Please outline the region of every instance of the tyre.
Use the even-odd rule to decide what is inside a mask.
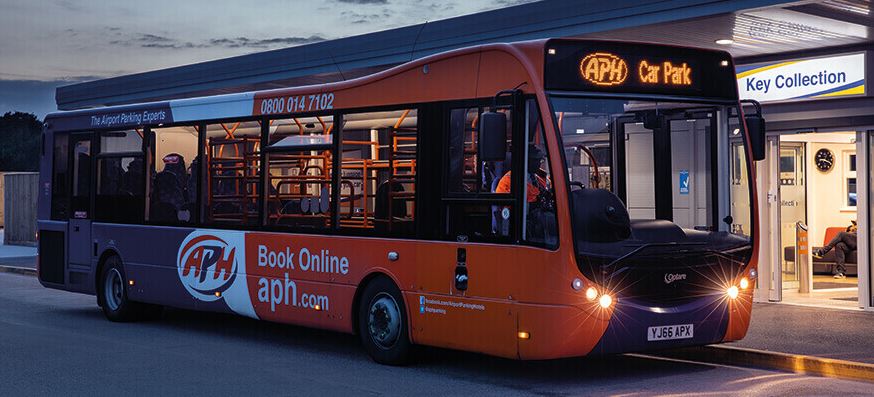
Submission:
[[[380,364],[393,365],[403,365],[409,362],[412,349],[412,345],[409,339],[409,327],[406,309],[400,290],[396,287],[392,281],[384,277],[380,277],[368,283],[362,294],[358,310],[358,334],[365,349],[372,359]]]
[[[150,305],[132,301],[128,299],[125,274],[120,258],[113,255],[106,259],[102,268],[97,289],[98,302],[108,320],[116,322],[127,322],[140,320],[146,318],[154,318],[160,314],[161,307],[156,305]]]

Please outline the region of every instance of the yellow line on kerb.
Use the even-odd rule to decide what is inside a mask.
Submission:
[[[707,346],[674,349],[650,354],[654,356],[696,362],[735,366],[740,367],[752,367],[797,373],[801,374],[870,382],[874,382],[874,364],[796,354],[784,353],[722,345],[711,345]]]
[[[800,62],[801,61],[789,61],[776,64],[761,67],[753,69],[740,73],[738,73],[736,77],[739,79],[750,75],[766,71],[772,69]]]

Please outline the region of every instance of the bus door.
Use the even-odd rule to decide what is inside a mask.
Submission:
[[[70,150],[69,162],[72,187],[71,192],[71,203],[70,220],[68,224],[68,245],[69,249],[68,260],[71,265],[90,267],[92,258],[91,239],[93,167],[93,157],[94,151],[91,132],[86,134],[72,134],[69,146]]]
[[[414,328],[413,332],[416,343],[477,351],[485,351],[505,356],[516,356],[516,317],[512,313],[508,277],[519,272],[520,261],[512,257],[519,250],[513,243],[518,237],[519,204],[510,188],[512,158],[510,151],[512,134],[508,128],[506,154],[501,160],[481,161],[479,154],[480,136],[478,126],[483,114],[491,109],[478,103],[445,106],[443,110],[444,123],[442,145],[437,144],[421,147],[441,147],[439,173],[429,174],[432,179],[445,181],[434,194],[440,199],[433,203],[431,211],[436,214],[432,234],[441,241],[430,249],[417,276],[422,295],[416,297],[417,305],[412,308]],[[510,113],[509,106],[499,111]]]

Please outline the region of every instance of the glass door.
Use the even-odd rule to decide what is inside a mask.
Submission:
[[[782,297],[782,284],[781,247],[779,169],[780,145],[779,136],[769,136],[766,145],[766,159],[757,163],[756,169],[759,212],[759,247],[758,268],[759,276],[754,297],[755,301],[780,301]]]
[[[806,174],[804,152],[804,143],[788,142],[781,142],[779,162],[780,216],[781,221],[780,226],[781,235],[780,240],[780,261],[782,268],[782,288],[787,289],[799,289],[799,266],[798,253],[796,249],[796,226],[797,222],[807,223],[806,208]]]

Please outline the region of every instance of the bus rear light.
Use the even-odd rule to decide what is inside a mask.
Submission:
[[[608,294],[603,294],[599,299],[599,304],[601,308],[606,309],[610,307],[612,305],[613,301],[612,297]]]
[[[517,335],[518,338],[521,339],[530,339],[530,334],[527,332],[523,331],[519,331]]]
[[[741,289],[746,290],[749,286],[749,280],[745,277],[740,280],[739,285]]]
[[[589,287],[586,291],[585,296],[586,294],[586,298],[590,301],[594,301],[598,296],[598,291],[593,287]]]
[[[727,289],[726,294],[727,294],[729,298],[733,299],[737,298],[739,294],[739,290],[737,286],[732,286]]]
[[[133,286],[135,285],[135,281],[132,279],[128,281],[129,286]]]

